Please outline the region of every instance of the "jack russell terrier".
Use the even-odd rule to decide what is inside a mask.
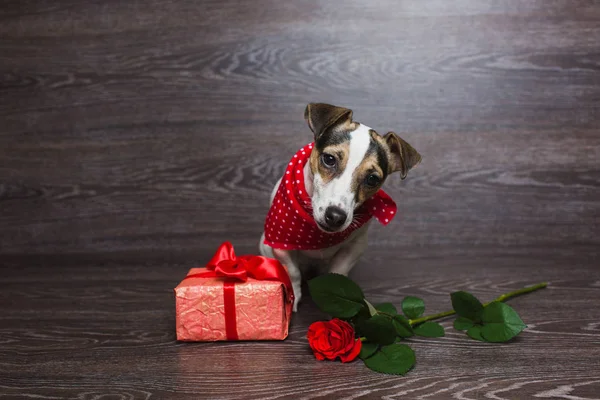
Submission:
[[[263,256],[277,259],[287,267],[295,294],[293,310],[296,311],[301,297],[301,278],[309,267],[316,266],[320,270],[345,275],[349,273],[367,247],[367,235],[370,219],[374,217],[386,226],[396,214],[396,206],[393,200],[380,188],[389,174],[400,170],[402,180],[421,160],[421,156],[412,146],[392,132],[382,136],[369,127],[352,120],[352,110],[323,103],[311,103],[306,108],[304,116],[314,135],[314,142],[303,147],[291,159],[282,178],[277,182],[271,196],[271,206],[267,216],[260,244],[260,251]]]

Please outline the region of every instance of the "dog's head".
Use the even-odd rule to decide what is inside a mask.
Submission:
[[[421,156],[412,146],[392,132],[382,136],[369,127],[352,120],[352,110],[321,103],[311,103],[306,107],[305,118],[314,135],[315,147],[312,151],[309,164],[313,179],[306,182],[307,190],[311,195],[314,218],[320,228],[327,232],[336,232],[345,230],[353,222],[355,209],[379,190],[389,174],[399,171],[403,180],[409,171],[421,161]]]

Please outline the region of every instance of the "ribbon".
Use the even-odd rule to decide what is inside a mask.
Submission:
[[[226,334],[227,340],[238,340],[236,317],[235,294],[235,283],[240,282],[246,282],[249,277],[258,280],[267,280],[281,282],[284,286],[286,290],[286,301],[293,302],[294,297],[292,285],[288,274],[284,266],[277,260],[261,256],[250,255],[236,256],[234,250],[233,245],[228,241],[221,244],[214,255],[205,267],[209,271],[188,275],[183,279],[200,278],[209,278],[218,277],[225,278],[224,285],[224,309]]]

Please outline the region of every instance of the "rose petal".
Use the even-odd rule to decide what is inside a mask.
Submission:
[[[326,325],[326,327],[330,332],[334,332],[340,335],[344,334],[343,333],[343,328],[336,323],[335,322],[333,319],[329,324]]]
[[[319,321],[310,325],[307,337],[311,348],[315,356],[318,360],[322,360],[326,359],[333,360],[339,357],[343,362],[348,362],[354,360],[359,353],[362,346],[361,340],[355,340],[355,333],[353,327],[348,322],[335,318],[329,321]]]
[[[331,338],[341,341],[343,341],[344,333],[339,331],[331,330],[330,333]]]
[[[332,320],[332,324],[333,323],[343,331],[343,337],[342,342],[340,348],[340,353],[348,353],[353,349],[355,340],[355,333],[353,328],[348,322],[340,320]]]
[[[344,343],[343,341],[333,338],[330,342],[331,346],[331,349],[337,350],[338,351],[345,348]]]
[[[312,323],[309,327],[308,331],[308,335],[322,330],[326,327],[324,321],[319,321]]]
[[[353,348],[355,346],[354,339],[353,337],[353,339],[346,342],[343,348],[342,352],[345,354],[349,353]]]
[[[344,355],[340,355],[340,359],[343,363],[352,361],[357,357],[360,352],[362,345],[362,341],[358,339],[354,343],[352,351],[349,353]]]
[[[350,345],[348,346],[352,347],[355,339],[354,329],[350,330],[346,330],[345,332],[344,339],[344,343],[346,346]]]
[[[328,350],[332,348],[331,344],[327,335],[322,335],[315,341],[315,345],[320,351]]]

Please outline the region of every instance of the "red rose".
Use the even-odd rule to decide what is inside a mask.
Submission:
[[[355,359],[361,350],[362,342],[355,338],[355,332],[352,326],[347,322],[337,319],[333,319],[329,321],[318,321],[310,325],[307,336],[309,344],[312,349],[315,356],[319,361],[325,359],[334,360],[338,355],[342,362],[349,362]]]

